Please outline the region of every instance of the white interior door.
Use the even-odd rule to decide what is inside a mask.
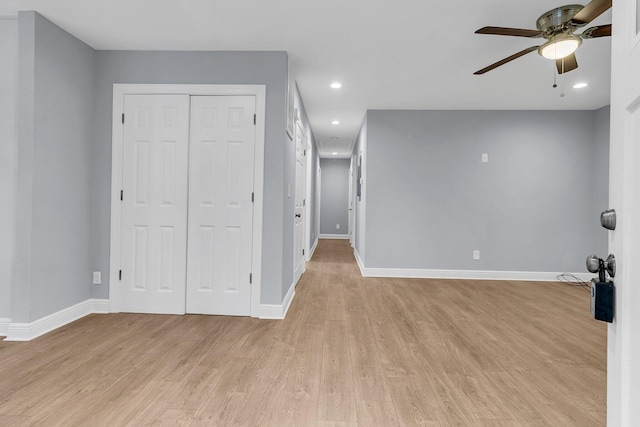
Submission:
[[[186,309],[188,313],[234,315],[250,315],[251,305],[251,286],[254,152],[255,130],[255,96],[194,96],[191,100],[191,135],[189,177],[189,226]]]
[[[304,206],[305,202],[306,178],[306,149],[305,151],[306,139],[305,132],[298,123],[296,126],[296,136],[295,141],[296,145],[295,178],[294,239],[294,282],[296,284],[305,270],[304,241],[304,235],[305,211]]]
[[[186,249],[187,241],[187,181],[189,130],[189,95],[127,95],[124,102],[125,120],[124,127],[121,248],[121,261],[122,311],[149,313],[183,314],[185,310]]]
[[[615,285],[615,308],[614,321],[608,328],[607,384],[607,426],[637,426],[640,419],[640,341],[640,287],[638,281],[640,272],[640,180],[640,0],[621,0],[613,2],[612,16],[611,101],[609,195],[610,207],[617,211],[617,225],[615,230],[609,232],[609,253],[616,255],[617,273],[613,281]]]

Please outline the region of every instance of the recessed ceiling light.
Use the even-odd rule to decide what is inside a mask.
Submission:
[[[338,125],[341,123],[337,120],[333,120],[331,123],[333,124],[331,125]]]
[[[581,83],[576,83],[573,87],[574,89],[578,89],[583,88],[588,86],[589,85],[585,82],[579,82]]]
[[[339,153],[336,152],[332,152],[332,155],[336,155]]]
[[[342,87],[342,84],[338,82],[334,82],[329,86],[334,89],[338,89]]]

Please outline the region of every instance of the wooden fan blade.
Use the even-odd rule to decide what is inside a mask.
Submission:
[[[572,18],[571,21],[574,24],[579,26],[586,25],[607,10],[612,7],[612,0],[593,0],[589,3]]]
[[[590,27],[580,34],[580,37],[584,39],[597,38],[602,37],[611,36],[611,28],[612,28],[611,24],[606,25]]]
[[[556,66],[559,74],[563,74],[578,68],[577,60],[574,53],[573,53],[563,58],[556,60]],[[564,59],[564,65],[562,64]]]
[[[492,70],[509,62],[536,50],[540,47],[538,46],[535,46],[528,48],[501,60],[482,69],[475,72],[474,75],[480,75]]]
[[[478,29],[475,33],[478,34],[504,35],[506,36],[529,37],[541,37],[542,32],[538,30],[520,29],[514,28],[498,27],[489,26]]]

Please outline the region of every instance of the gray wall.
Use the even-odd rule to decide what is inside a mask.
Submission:
[[[320,235],[332,234],[348,236],[348,207],[349,185],[349,177],[350,159],[320,159],[321,177],[320,220]],[[336,224],[340,224],[340,229],[336,229]]]
[[[355,213],[355,223],[353,226],[355,234],[354,244],[356,253],[364,261],[366,253],[365,241],[366,234],[366,214],[367,164],[367,130],[368,128],[366,115],[356,140],[353,153],[354,175],[354,196],[356,201],[354,205]],[[361,168],[360,177],[362,181],[360,198],[357,195],[358,164]]]
[[[608,175],[606,158],[600,159],[608,148],[608,118],[605,111],[368,111],[366,125],[367,168],[366,183],[366,248],[365,267],[468,270],[564,272],[585,272],[584,259],[589,253],[606,253],[606,233],[599,231],[598,216],[607,200],[606,184]],[[481,259],[474,262],[471,252],[480,249]],[[489,153],[489,163],[481,163],[481,153]]]
[[[607,175],[598,174],[594,180],[594,190],[592,193],[593,198],[592,202],[595,209],[599,212],[603,211],[609,208],[608,204],[609,184],[608,172],[609,168],[609,151],[610,129],[610,107],[607,106],[595,111],[594,116],[594,123],[595,131],[594,135],[595,145],[595,153],[593,160],[592,169],[598,169],[603,168]],[[604,240],[609,232],[599,226],[599,213],[596,218],[592,218],[593,225],[597,227]]]
[[[310,186],[311,192],[309,196],[310,204],[308,211],[311,215],[310,224],[310,238],[311,246],[312,248],[319,236],[319,221],[320,213],[319,209],[320,201],[320,193],[318,190],[318,182],[319,178],[318,174],[319,168],[319,161],[320,161],[316,144],[314,138],[312,147],[310,164],[311,170],[311,182]]]
[[[12,317],[14,322],[29,322],[84,301],[90,297],[91,270],[90,265],[91,242],[90,238],[91,216],[91,136],[95,62],[95,52],[88,46],[34,12],[20,12],[19,17],[19,86],[18,172],[16,208],[15,267],[12,285],[13,298]]]
[[[264,194],[262,285],[261,303],[280,304],[293,279],[293,200],[286,197],[287,184],[293,184],[293,147],[285,132],[285,93],[287,70],[287,57],[285,52],[239,52],[97,51],[96,99],[93,117],[94,126],[92,167],[94,175],[93,200],[93,237],[92,266],[94,270],[102,271],[105,285],[93,287],[93,298],[108,298],[109,245],[110,225],[111,135],[113,83],[173,84],[266,84],[266,120]]]
[[[2,67],[0,67],[0,226],[2,227],[0,243],[0,319],[12,317],[10,300],[11,296],[11,276],[13,257],[17,168],[17,116],[18,74],[18,22],[17,17],[0,17],[0,58],[2,58]]]

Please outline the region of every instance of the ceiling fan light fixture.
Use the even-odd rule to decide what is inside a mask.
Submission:
[[[583,40],[574,35],[563,33],[553,37],[546,43],[539,48],[539,54],[545,58],[555,60],[563,58],[573,53],[579,47]]]

